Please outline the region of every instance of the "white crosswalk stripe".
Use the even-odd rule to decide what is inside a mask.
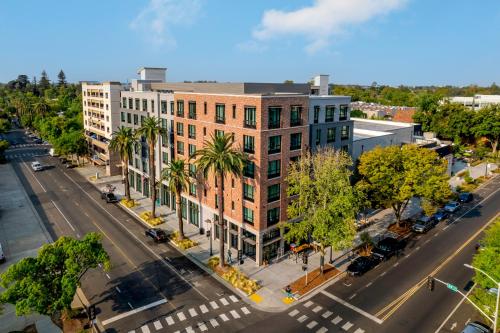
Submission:
[[[133,331],[129,331],[128,333],[135,333],[135,330],[131,330]]]
[[[219,301],[225,306],[229,304],[229,303],[225,298],[221,298]]]
[[[214,328],[219,326],[218,321],[217,323],[216,319],[213,319],[213,318],[209,320],[211,325],[214,327]]]
[[[300,312],[296,309],[293,310],[288,314],[293,317]]]
[[[198,314],[194,308],[190,308],[192,309],[189,309],[189,314],[192,316],[190,317],[194,317],[198,315]]]
[[[313,309],[311,310],[315,313],[319,312],[322,308],[322,307],[318,305],[319,306],[317,306]]]
[[[239,301],[237,297],[233,295],[230,295],[229,298],[234,302],[238,302]]]
[[[219,307],[215,301],[211,301],[210,304],[211,306],[214,310],[219,308]]]
[[[348,322],[346,323],[342,326],[342,330],[343,328],[346,332],[347,331],[355,324]]]
[[[146,325],[145,325],[141,327],[142,332],[145,333],[150,333],[150,330],[148,326]]]
[[[309,329],[311,329],[315,327],[315,325],[316,327],[318,323],[315,321],[311,321],[310,323],[306,325]]]
[[[195,333],[195,332],[191,326],[189,326],[185,328],[186,333]]]
[[[309,301],[305,303],[304,306],[308,308],[309,307],[314,303],[311,301]]]
[[[163,328],[163,326],[160,321],[156,321],[152,324],[154,324],[156,330],[159,330]]]
[[[210,310],[206,307],[207,306],[203,304],[203,305],[200,306],[200,310],[202,313],[206,313]]]
[[[301,317],[297,318],[298,321],[302,323],[303,322],[309,317],[306,315],[302,315]]]
[[[240,317],[240,316],[235,310],[231,310],[230,312],[231,314],[235,319],[239,319]]]
[[[327,311],[323,313],[322,316],[322,317],[326,319],[332,315],[333,313],[331,311]]]
[[[363,329],[359,328],[353,333],[364,333],[365,331]]]
[[[174,321],[172,317],[170,316],[169,316],[165,318],[167,323],[169,326],[174,324]]]
[[[340,322],[342,321],[342,317],[338,316],[331,321],[334,325],[336,325]]]
[[[315,332],[317,333],[325,333],[329,330],[327,328],[323,326],[324,327],[322,327]]]
[[[204,331],[208,330],[207,325],[206,327],[205,323],[202,322],[197,324],[199,329],[203,332]]]
[[[177,315],[180,321],[182,321],[186,320],[186,317],[183,312],[179,312]]]
[[[242,306],[241,311],[246,315],[250,314],[250,311],[246,308],[248,307],[243,307]]]
[[[219,317],[225,322],[229,320],[229,318],[224,314],[219,315]]]

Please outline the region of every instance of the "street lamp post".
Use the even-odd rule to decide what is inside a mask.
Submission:
[[[496,284],[497,288],[496,297],[496,303],[494,317],[494,332],[496,333],[497,331],[498,317],[498,313],[500,297],[500,282],[497,281],[484,271],[480,269],[468,264],[464,264],[465,267],[473,269],[478,271],[485,275],[487,277]]]
[[[206,219],[208,220],[205,220],[205,223],[210,225],[209,235],[209,252],[210,258],[213,254],[212,245],[212,224],[210,219]]]

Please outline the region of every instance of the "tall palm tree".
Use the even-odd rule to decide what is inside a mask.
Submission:
[[[136,132],[137,135],[145,137],[148,145],[149,164],[150,182],[150,193],[153,205],[152,206],[152,214],[155,218],[156,206],[156,181],[155,158],[155,147],[159,137],[163,132],[160,119],[153,117],[147,117],[144,121],[142,125]]]
[[[176,206],[179,228],[179,239],[184,239],[183,223],[182,219],[181,202],[181,193],[186,190],[190,182],[189,178],[189,174],[186,168],[185,161],[181,159],[177,159],[171,161],[166,168],[162,170],[161,176],[161,180],[164,180],[168,182],[168,186],[171,192],[174,192],[176,196]]]
[[[195,152],[197,168],[201,171],[206,179],[210,171],[214,173],[217,179],[218,188],[217,189],[217,203],[219,214],[218,220],[219,230],[219,236],[220,267],[225,267],[224,252],[224,217],[223,209],[224,205],[223,196],[223,184],[226,172],[236,176],[240,176],[247,158],[240,150],[233,147],[234,141],[232,134],[227,133],[224,135],[211,135],[211,141],[205,142],[204,148]]]
[[[110,142],[109,147],[120,155],[125,183],[125,195],[127,200],[130,200],[130,193],[129,174],[128,167],[130,159],[133,157],[133,148],[136,141],[136,138],[132,128],[121,126],[117,131],[113,132],[113,137]]]

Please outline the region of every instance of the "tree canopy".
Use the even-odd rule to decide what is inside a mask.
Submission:
[[[480,110],[476,112],[473,118],[471,131],[475,136],[479,138],[483,137],[487,139],[492,146],[493,154],[497,152],[498,143],[500,138],[500,105],[491,105]]]

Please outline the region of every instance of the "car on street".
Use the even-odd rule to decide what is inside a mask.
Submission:
[[[163,242],[167,240],[167,235],[164,230],[157,228],[150,228],[145,231],[145,235],[152,238],[155,242]]]
[[[492,331],[489,327],[485,326],[485,325],[478,322],[470,322],[472,323],[468,323],[461,333],[491,333]]]
[[[101,195],[101,199],[105,200],[108,203],[114,203],[119,201],[113,193],[108,193],[102,192]]]
[[[347,267],[347,271],[349,275],[354,276],[358,276],[362,275],[367,272],[378,264],[378,260],[377,260],[371,256],[361,256],[357,258]]]
[[[372,249],[372,254],[376,259],[383,260],[387,260],[394,255],[403,249],[405,245],[403,241],[398,241],[397,239],[390,237],[386,237],[378,242],[374,249]]]
[[[64,157],[59,157],[59,162],[60,160],[61,164],[65,164],[69,161]]]
[[[1,245],[0,243],[0,263],[4,263],[6,260],[6,258]]]
[[[454,201],[450,201],[444,206],[444,210],[449,213],[453,213],[459,210],[460,206],[460,204],[458,202]]]
[[[437,224],[437,220],[432,216],[421,216],[421,217],[417,219],[415,223],[413,224],[412,229],[415,232],[420,233],[424,233],[428,231],[433,228]]]
[[[43,140],[39,138],[35,138],[34,141],[35,144],[42,144],[43,142]]]
[[[31,163],[31,166],[34,171],[41,171],[45,168],[37,161],[35,161]]]
[[[459,201],[462,203],[467,203],[472,201],[473,199],[473,195],[471,193],[467,192],[463,192],[459,194]]]
[[[440,222],[445,220],[448,219],[449,215],[445,210],[441,209],[439,209],[433,216],[436,220],[436,221]]]
[[[67,169],[71,169],[77,167],[77,165],[72,163],[66,163],[66,167]]]

